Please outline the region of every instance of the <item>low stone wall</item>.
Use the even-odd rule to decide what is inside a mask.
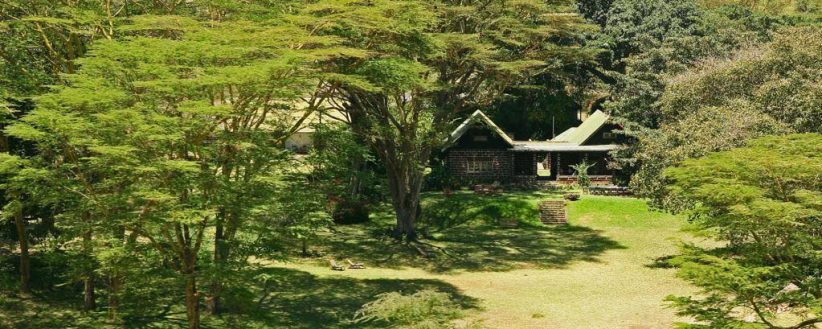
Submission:
[[[610,175],[590,175],[589,177],[592,185],[611,185],[612,176]],[[556,182],[563,184],[573,184],[577,183],[577,176],[569,175],[563,175],[557,177]]]
[[[566,204],[564,200],[546,200],[539,203],[539,207],[540,215],[540,219],[542,223],[550,225],[553,224],[567,224],[567,215]]]

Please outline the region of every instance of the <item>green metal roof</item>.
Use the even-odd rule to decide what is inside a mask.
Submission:
[[[567,130],[552,140],[552,142],[565,142],[577,145],[580,145],[584,143],[602,127],[609,119],[610,116],[601,111],[597,110],[592,114],[575,129],[573,128]]]
[[[484,125],[493,131],[512,147],[512,151],[575,151],[579,152],[588,151],[609,151],[617,148],[618,146],[614,144],[596,145],[582,145],[588,140],[601,128],[607,123],[610,117],[602,111],[596,111],[591,115],[577,127],[572,127],[563,132],[552,140],[544,141],[514,141],[501,129],[483,113],[477,110],[452,132],[447,140],[443,149],[446,149],[451,146],[470,128],[478,125]]]
[[[553,140],[558,141],[564,140],[567,137],[575,130],[576,130],[576,127],[572,127],[570,128],[569,128],[560,134],[554,137]]]

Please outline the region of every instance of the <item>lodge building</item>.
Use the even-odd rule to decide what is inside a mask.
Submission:
[[[610,160],[608,153],[618,147],[614,130],[621,128],[614,124],[606,113],[599,111],[594,112],[577,127],[570,128],[548,141],[518,141],[514,140],[478,109],[450,134],[443,149],[449,174],[461,182],[498,182],[512,184],[534,184],[540,181],[554,181],[560,183],[572,183],[576,181],[575,172],[571,166],[585,161],[593,166],[587,171],[594,184],[605,185],[612,183],[613,170],[607,165]]]

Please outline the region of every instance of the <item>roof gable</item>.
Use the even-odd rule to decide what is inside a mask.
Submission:
[[[576,128],[570,128],[553,139],[552,142],[564,142],[577,145],[584,144],[589,139],[603,126],[608,122],[610,116],[601,111],[597,110]]]
[[[602,111],[597,110],[578,126],[569,128],[553,139],[548,141],[514,141],[501,129],[482,112],[478,110],[471,115],[458,127],[450,134],[442,150],[444,150],[453,146],[459,141],[461,137],[473,127],[480,125],[485,127],[497,135],[508,145],[515,151],[608,151],[616,148],[618,146],[613,144],[595,145],[582,145],[593,136],[604,126],[608,123],[610,116]]]
[[[510,146],[514,146],[514,141],[501,129],[481,111],[479,109],[473,113],[459,126],[450,134],[445,144],[444,148],[447,148],[453,145],[472,127],[476,124],[483,125],[496,134]]]

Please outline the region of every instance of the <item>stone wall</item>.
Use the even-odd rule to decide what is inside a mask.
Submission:
[[[602,185],[610,185],[612,180],[612,175],[588,175],[591,180],[591,185],[599,186]],[[577,184],[577,177],[572,175],[562,175],[557,177],[556,182],[560,184]]]
[[[506,150],[484,149],[455,149],[449,151],[447,157],[448,170],[451,176],[459,181],[466,183],[490,182],[497,181],[503,183],[507,183],[511,182],[513,175],[513,153]],[[477,171],[476,168],[470,169],[480,162],[489,163],[489,167],[484,170]]]
[[[567,223],[567,213],[565,204],[565,200],[546,200],[539,203],[540,218],[541,222],[545,224],[563,224]]]

